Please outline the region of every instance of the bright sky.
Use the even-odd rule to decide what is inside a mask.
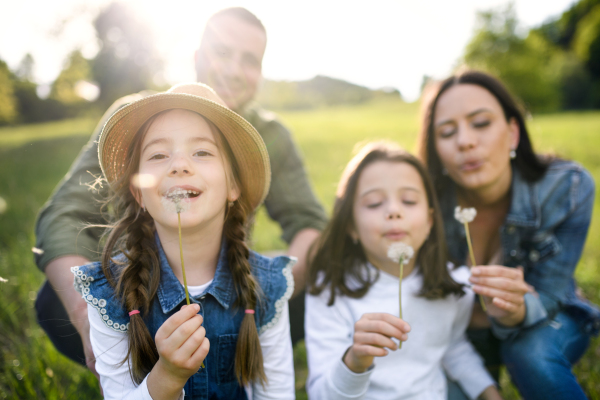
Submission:
[[[476,11],[505,5],[507,0],[376,0],[357,2],[335,0],[273,1],[259,0],[233,1],[179,0],[132,0],[128,1],[155,29],[158,48],[167,61],[166,80],[172,83],[194,80],[193,53],[199,43],[199,36],[208,16],[221,8],[237,5],[248,8],[262,20],[268,32],[268,44],[263,66],[263,76],[277,80],[296,80],[309,79],[318,74],[344,79],[354,83],[374,88],[389,86],[397,88],[407,100],[413,100],[418,96],[423,74],[443,78],[455,66],[474,31]],[[98,11],[109,0],[19,0],[0,4],[0,56],[13,70],[28,51],[36,61],[35,78],[39,83],[51,83],[60,71],[66,55],[75,47],[81,48],[85,56],[93,57],[98,49],[92,22]],[[514,0],[518,18],[526,28],[536,26],[568,9],[574,0]]]

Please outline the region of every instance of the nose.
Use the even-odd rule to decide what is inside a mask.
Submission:
[[[463,123],[458,126],[458,131],[456,136],[457,138],[457,144],[460,150],[465,150],[471,149],[476,146],[477,139],[477,135],[475,131],[471,129],[467,123]]]
[[[190,165],[188,160],[186,156],[180,155],[174,155],[169,174],[171,176],[176,176],[180,175],[184,176],[188,175],[192,175],[193,171]]]
[[[388,207],[387,212],[385,218],[388,220],[402,219],[400,208],[396,201],[390,201]]]

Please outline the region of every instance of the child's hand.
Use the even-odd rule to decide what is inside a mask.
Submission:
[[[210,345],[209,341],[205,336],[205,328],[201,326],[203,320],[201,316],[197,314],[199,307],[196,303],[186,306],[166,320],[156,333],[155,340],[158,352],[160,356],[156,366],[179,382],[183,386],[190,376],[197,372],[209,351]]]
[[[364,315],[355,323],[354,332],[354,343],[348,350],[344,356],[343,360],[350,370],[356,373],[363,372],[372,365],[374,357],[382,357],[387,355],[388,351],[385,347],[391,350],[396,350],[397,346],[392,337],[405,342],[408,338],[407,334],[410,330],[410,325],[398,317],[385,313],[369,313]]]

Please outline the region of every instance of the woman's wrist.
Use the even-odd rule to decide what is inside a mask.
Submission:
[[[520,324],[524,321],[526,314],[526,306],[523,302],[515,312],[507,314],[506,316],[500,317],[496,317],[495,320],[500,324],[506,327],[512,327],[516,326]]]

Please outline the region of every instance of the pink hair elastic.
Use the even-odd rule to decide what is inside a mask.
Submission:
[[[129,312],[129,316],[131,317],[131,316],[136,314],[140,314],[140,311],[138,310],[133,310]]]
[[[255,314],[255,310],[251,309],[245,309],[245,313],[248,314]]]

